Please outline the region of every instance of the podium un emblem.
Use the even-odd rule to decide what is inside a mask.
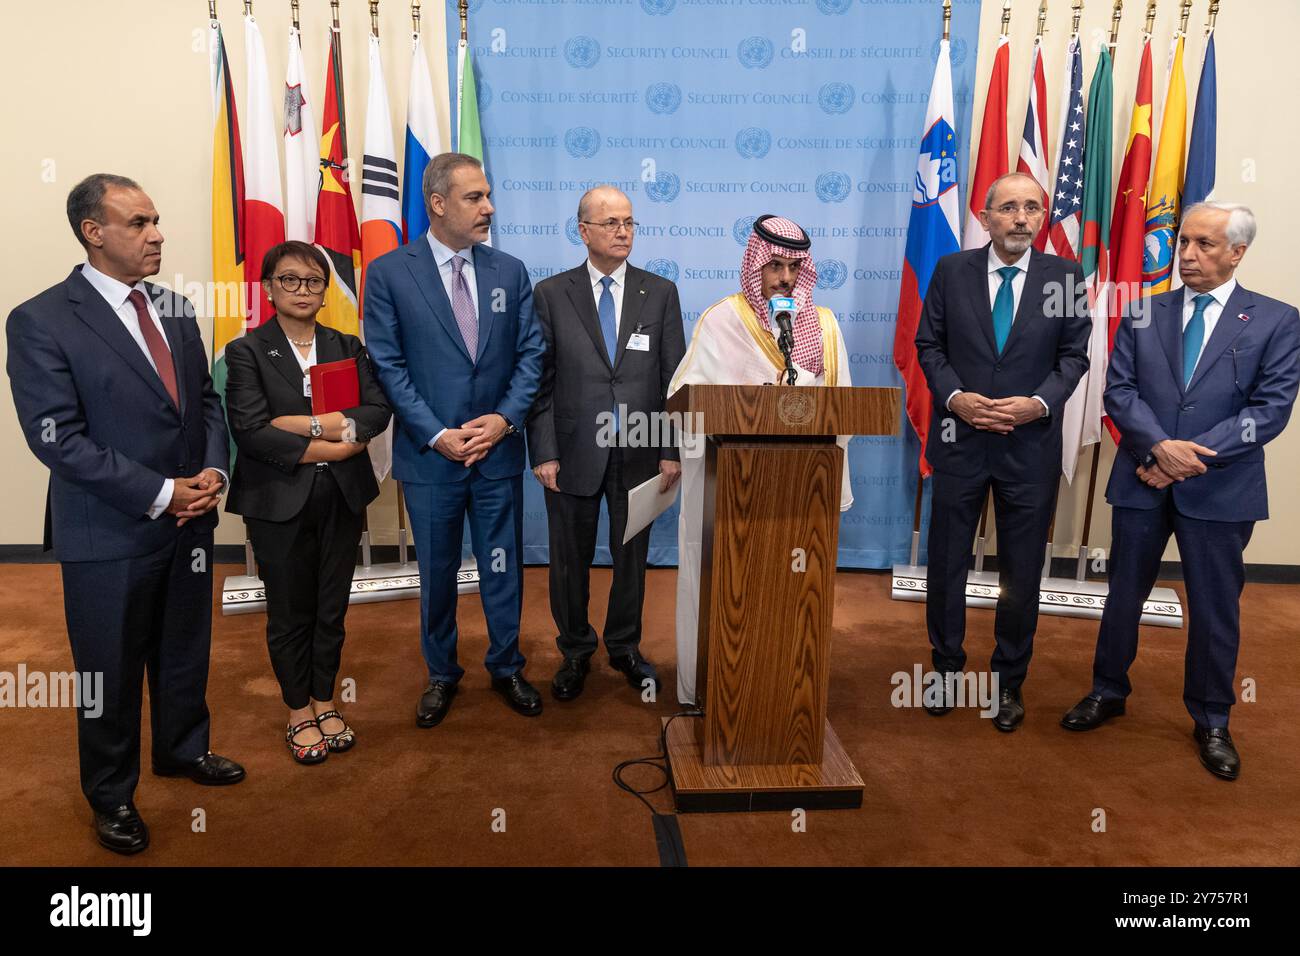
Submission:
[[[806,392],[794,390],[789,390],[782,393],[777,402],[777,411],[782,423],[789,426],[799,426],[807,424],[813,419],[815,412],[815,403],[812,397]]]

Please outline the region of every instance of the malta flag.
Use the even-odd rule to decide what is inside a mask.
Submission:
[[[1117,189],[1110,240],[1110,259],[1112,288],[1109,305],[1108,350],[1113,347],[1116,330],[1122,318],[1131,311],[1133,299],[1140,299],[1142,292],[1147,195],[1152,151],[1152,72],[1150,38],[1143,45],[1137,88],[1125,156]],[[1118,430],[1107,416],[1104,422],[1118,445],[1120,436]]]
[[[244,154],[245,208],[245,251],[247,264],[249,328],[260,326],[272,316],[274,310],[259,283],[263,258],[269,249],[285,240],[285,224],[276,136],[277,124],[269,82],[265,50],[261,34],[254,17],[249,15],[244,17],[248,115],[247,140]]]
[[[362,195],[360,305],[364,318],[364,295],[365,271],[374,259],[397,248],[401,242],[399,184],[391,117],[382,65],[379,38],[372,34],[369,39],[369,84],[362,172]],[[370,445],[369,452],[377,481],[382,482],[391,469],[391,443],[392,425],[390,421],[389,428]],[[360,326],[363,340],[365,328],[364,320]]]
[[[224,398],[226,379],[225,346],[243,333],[245,318],[244,191],[243,162],[236,105],[220,23],[214,19],[210,21],[209,51],[213,120],[212,157],[211,222],[213,345],[212,376],[215,390]]]
[[[320,179],[320,158],[318,154],[318,132],[307,96],[302,60],[301,35],[298,29],[291,26],[288,45],[288,67],[286,77],[283,136],[286,172],[285,234],[287,239],[312,243],[315,233],[315,215]]]
[[[930,93],[918,160],[907,238],[894,342],[894,361],[905,383],[906,414],[921,443],[919,467],[923,478],[932,472],[924,453],[932,407],[931,395],[917,359],[915,339],[925,293],[938,259],[959,249],[958,235],[960,211],[958,188],[960,177],[957,160],[958,137],[955,128],[949,42],[943,39]]]
[[[317,202],[315,240],[331,264],[332,276],[318,321],[348,334],[360,335],[357,289],[357,276],[361,266],[360,234],[347,170],[348,162],[343,78],[339,31],[331,27],[330,54],[327,70],[321,144],[321,184]]]
[[[1080,255],[1080,237],[1082,217],[1082,195],[1084,184],[1084,155],[1086,143],[1086,120],[1083,102],[1083,73],[1079,34],[1074,34],[1069,45],[1060,114],[1061,118],[1055,167],[1056,171],[1055,187],[1048,201],[1050,213],[1047,219],[1048,233],[1044,251],[1078,262]]]
[[[1176,33],[1173,44],[1154,170],[1146,210],[1143,271],[1143,286],[1146,294],[1154,295],[1170,290],[1174,268],[1175,242],[1179,222],[1185,165],[1186,119],[1186,84],[1183,62],[1185,36]]]
[[[1052,193],[1049,180],[1046,104],[1046,86],[1040,39],[1036,39],[1034,44],[1030,85],[1024,126],[1016,171],[1028,174],[1038,183],[1044,194],[1044,201],[1050,210]],[[1045,216],[1040,232],[1033,243],[1041,252],[1046,246],[1051,217]]]
[[[987,191],[995,180],[1008,172],[1008,145],[1006,127],[1009,69],[1009,36],[1001,35],[999,40],[994,59],[984,111],[978,156],[973,179],[968,197],[968,212],[963,234],[963,249],[980,248],[989,241],[989,235],[980,222],[978,212],[984,208]]]
[[[427,58],[422,46],[420,34],[416,33],[413,40],[410,85],[408,97],[404,152],[404,164],[401,206],[403,242],[408,242],[417,237],[429,227],[422,190],[423,174],[430,159],[444,151],[439,131]]]
[[[1101,423],[1104,412],[1103,401],[1109,350],[1108,292],[1109,260],[1107,241],[1112,225],[1111,205],[1113,94],[1112,61],[1108,50],[1102,46],[1089,92],[1085,125],[1089,137],[1084,151],[1082,185],[1082,219],[1079,260],[1085,276],[1089,309],[1092,325],[1088,348],[1089,368],[1068,400],[1063,414],[1062,471],[1067,482],[1072,482],[1081,448],[1101,441]]]

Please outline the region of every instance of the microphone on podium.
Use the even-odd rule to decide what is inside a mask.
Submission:
[[[797,308],[795,298],[787,296],[772,296],[768,302],[768,320],[775,325],[779,331],[778,344],[785,361],[785,372],[789,385],[794,385],[797,379],[797,373],[793,366],[791,355],[793,347],[793,331],[792,324]]]

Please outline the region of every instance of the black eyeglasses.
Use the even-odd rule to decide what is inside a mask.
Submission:
[[[299,291],[305,282],[307,290],[312,294],[320,294],[327,288],[327,280],[320,276],[301,277],[293,274],[282,274],[274,278],[284,291],[292,293]]]

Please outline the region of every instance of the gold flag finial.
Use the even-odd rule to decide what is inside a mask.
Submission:
[[[335,31],[339,30],[340,26],[339,15],[339,0],[330,0],[332,19],[332,26]]]
[[[369,8],[372,32],[372,36],[379,37],[379,0],[369,0]]]
[[[216,0],[208,0],[210,20],[218,20],[216,6]]]
[[[253,12],[253,7],[252,0],[245,0],[244,5],[244,10],[245,16],[252,16]]]
[[[944,0],[943,7],[943,38],[945,41],[950,39],[950,28],[952,12],[951,6],[952,0]]]
[[[413,25],[413,33],[418,36],[420,33],[420,0],[412,0],[411,5],[411,14]]]
[[[1078,34],[1079,30],[1079,24],[1082,16],[1083,0],[1073,0],[1072,25],[1072,35]]]
[[[1211,0],[1209,8],[1207,23],[1207,35],[1213,32],[1215,28],[1220,5],[1220,0]]]
[[[1148,0],[1145,18],[1145,24],[1144,31],[1149,37],[1152,33],[1156,14],[1157,0]]]
[[[295,31],[300,29],[300,8],[299,0],[290,0],[292,26]]]
[[[1004,0],[1001,24],[1001,34],[1005,36],[1009,34],[1009,27],[1011,16],[1011,0]]]
[[[460,40],[467,43],[468,0],[458,0],[458,8],[460,27]]]
[[[1192,0],[1182,0],[1179,33],[1186,34],[1192,6],[1193,4]]]
[[[1113,48],[1117,43],[1119,34],[1120,24],[1122,16],[1123,0],[1115,0],[1112,18],[1112,24],[1110,38],[1110,44]]]
[[[1045,30],[1045,24],[1047,16],[1047,0],[1041,0],[1039,7],[1037,18],[1037,29],[1036,36],[1040,41]]]

